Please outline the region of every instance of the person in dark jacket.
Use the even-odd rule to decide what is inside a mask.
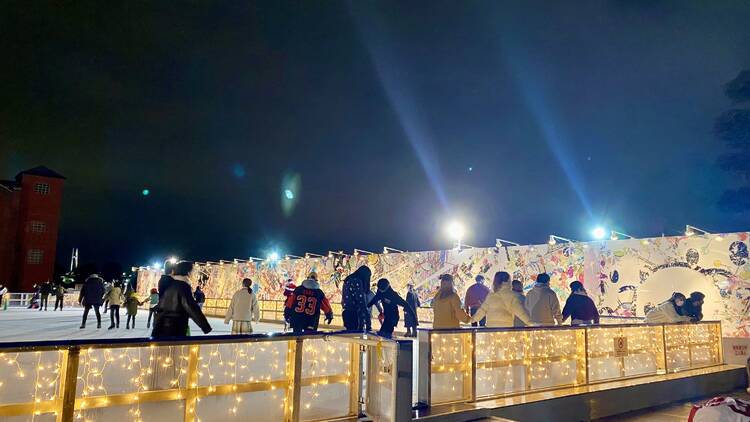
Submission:
[[[702,307],[704,301],[705,295],[702,293],[697,291],[691,293],[685,304],[682,309],[682,315],[690,317],[691,322],[695,322],[703,320]]]
[[[317,331],[321,310],[325,315],[325,320],[328,325],[333,319],[333,313],[329,302],[321,288],[315,272],[311,272],[306,280],[299,286],[287,298],[285,304],[284,316],[286,321],[288,321],[294,333],[297,334],[309,331]]]
[[[170,259],[169,261],[165,262],[164,267],[164,271],[158,281],[157,286],[158,294],[160,299],[162,297],[163,293],[173,279],[172,280],[172,275],[175,265]]]
[[[392,289],[388,280],[382,277],[377,283],[378,291],[373,299],[369,302],[368,306],[372,306],[379,301],[382,303],[384,318],[380,329],[377,334],[388,338],[392,337],[393,331],[399,320],[398,306],[403,307],[405,312],[411,315],[412,318],[417,319],[416,312],[411,306]]]
[[[562,312],[562,321],[565,321],[570,316],[572,325],[592,324],[599,324],[600,320],[598,311],[592,299],[587,295],[583,285],[580,281],[575,281],[570,284],[571,293],[567,300]]]
[[[202,310],[204,304],[206,299],[205,295],[200,286],[196,286],[195,290],[193,294],[195,300],[201,310]]]
[[[49,280],[41,284],[40,291],[40,295],[41,299],[39,309],[40,311],[44,310],[45,312],[47,309],[49,296],[52,292],[52,286]]]
[[[89,311],[93,308],[95,312],[97,320],[97,328],[101,328],[101,316],[99,308],[102,305],[104,293],[104,281],[98,275],[94,274],[87,278],[80,292],[79,299],[79,304],[84,305],[84,310],[81,327],[79,328],[84,329],[86,324]]]
[[[188,278],[193,269],[193,262],[181,261],[176,263],[172,272],[172,276],[164,291],[159,291],[160,297],[153,326],[152,337],[156,338],[173,337],[188,336],[189,321],[191,318],[206,335],[210,332],[212,328],[194,299]]]
[[[369,290],[371,271],[367,266],[363,265],[345,278],[342,287],[342,318],[346,329],[360,331],[368,325],[368,312],[366,304],[366,295]]]
[[[55,305],[54,309],[55,311],[59,308],[62,312],[63,308],[63,303],[65,290],[62,284],[57,284],[54,288],[54,292],[56,300],[55,301]]]
[[[407,292],[405,300],[410,307],[416,311],[421,305],[418,297],[414,289],[414,285],[411,283],[407,283]],[[418,318],[412,318],[411,314],[407,312],[404,316],[404,324],[407,330],[406,333],[406,337],[417,337],[416,329],[418,325]]]

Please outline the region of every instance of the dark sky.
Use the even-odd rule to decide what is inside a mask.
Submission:
[[[169,253],[198,260],[258,256],[271,249],[297,254],[355,248],[378,250],[384,245],[415,251],[450,246],[440,226],[456,215],[470,227],[469,244],[491,245],[497,236],[525,243],[542,243],[550,233],[582,240],[598,222],[641,237],[678,233],[687,223],[715,231],[747,230],[748,217],[722,213],[715,204],[722,190],[735,186],[730,176],[716,167],[715,159],[725,148],[712,134],[713,119],[732,104],[722,95],[722,85],[750,66],[750,3],[743,1],[592,1],[568,2],[370,1],[164,2],[3,2],[0,12],[0,176],[10,178],[20,170],[43,164],[67,176],[59,250],[64,263],[72,246],[80,247],[82,261],[110,261],[144,265]],[[284,200],[287,187],[295,200]]]

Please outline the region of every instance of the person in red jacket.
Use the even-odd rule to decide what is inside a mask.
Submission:
[[[333,314],[332,309],[324,293],[321,289],[315,272],[311,272],[306,280],[304,280],[301,286],[296,287],[292,293],[288,296],[285,305],[284,316],[289,323],[294,333],[297,334],[308,331],[317,331],[321,310],[325,315],[326,324],[330,324],[333,318]]]

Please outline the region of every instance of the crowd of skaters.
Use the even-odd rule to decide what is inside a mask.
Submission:
[[[570,283],[570,294],[562,308],[556,292],[549,287],[550,277],[545,273],[539,274],[526,295],[522,281],[511,279],[509,272],[497,271],[489,288],[483,275],[477,275],[474,284],[467,288],[463,302],[455,290],[453,276],[449,274],[439,276],[440,286],[432,299],[433,328],[458,328],[463,324],[482,327],[511,327],[563,325],[569,318],[572,325],[599,324],[599,312],[580,281]],[[158,338],[190,335],[188,322],[191,318],[205,334],[213,330],[202,311],[206,298],[200,286],[192,290],[189,280],[194,264],[188,260],[174,263],[168,262],[156,288],[151,289],[149,296],[142,301],[131,285],[114,280],[108,283],[95,273],[87,278],[77,299],[84,308],[81,329],[85,329],[89,313],[93,309],[96,316],[97,328],[101,328],[100,306],[110,317],[110,329],[118,329],[120,325],[120,307],[126,310],[126,329],[135,328],[138,307],[148,303],[147,329],[153,325],[152,336]],[[388,279],[382,278],[371,284],[372,271],[366,266],[361,266],[345,278],[342,287],[342,316],[344,327],[352,331],[372,331],[372,319],[377,318],[380,323],[379,335],[391,338],[399,322],[402,308],[407,337],[416,337],[416,329],[419,324],[416,310],[422,305],[412,283],[408,283],[405,298],[393,289]],[[285,289],[284,320],[294,333],[317,332],[321,313],[327,325],[333,321],[333,311],[314,271],[298,286],[288,279]],[[260,320],[260,308],[257,296],[258,287],[250,278],[244,278],[240,289],[233,294],[224,319],[225,324],[232,324],[232,334],[249,334],[253,332],[253,323]],[[688,297],[676,291],[670,299],[647,310],[645,323],[691,322],[701,320],[704,295],[695,291]],[[46,282],[36,287],[31,305],[47,311],[49,295],[55,295],[55,310],[63,307],[64,287]],[[0,285],[0,297],[8,291]],[[378,316],[372,315],[375,308]]]

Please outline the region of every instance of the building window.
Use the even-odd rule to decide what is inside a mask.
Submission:
[[[46,232],[46,223],[39,221],[31,221],[30,224],[30,228],[31,232],[36,233],[42,233]]]
[[[34,187],[34,191],[37,193],[45,195],[50,193],[50,185],[46,183],[36,183]]]
[[[43,250],[33,249],[28,251],[27,259],[27,263],[30,264],[41,264],[42,262],[43,254]]]

